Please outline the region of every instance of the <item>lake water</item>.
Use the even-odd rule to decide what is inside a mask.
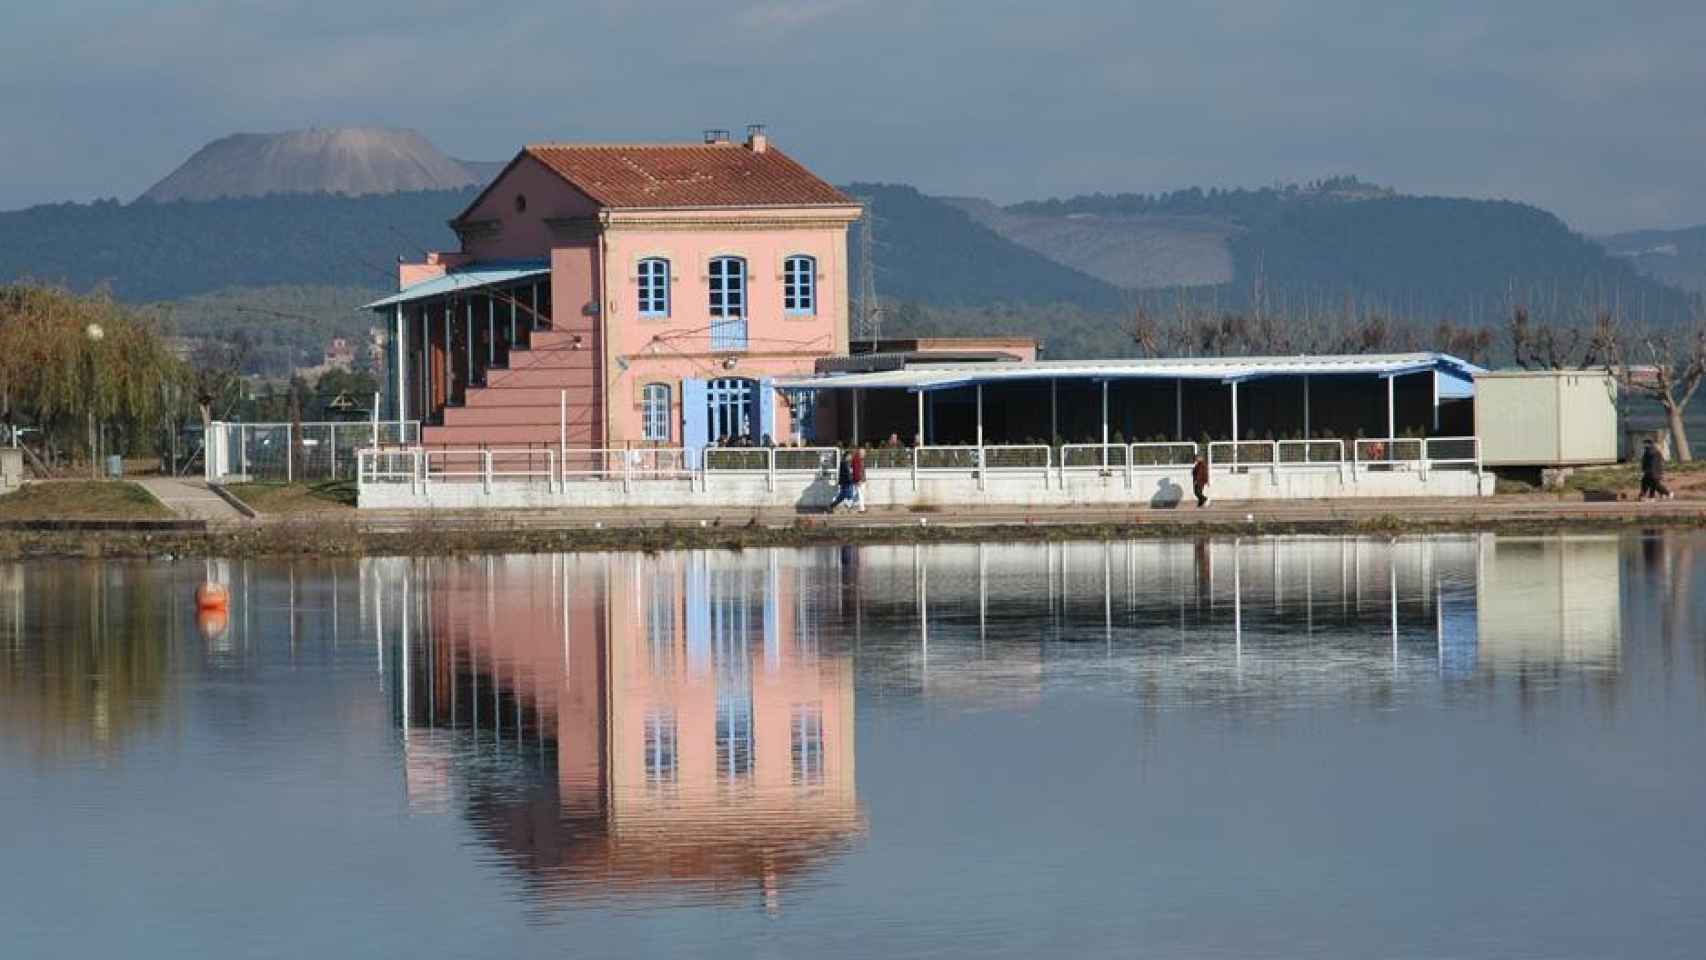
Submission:
[[[301,562],[37,563],[0,567],[0,955],[8,957],[644,957],[1243,957],[1696,957],[1706,945],[1706,537],[1661,534],[1577,537],[1302,538]],[[209,574],[232,585],[229,615],[197,614],[192,591]]]

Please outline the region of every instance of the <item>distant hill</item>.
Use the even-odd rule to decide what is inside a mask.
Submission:
[[[1706,225],[1682,229],[1633,231],[1600,238],[1600,242],[1613,256],[1625,259],[1640,272],[1675,287],[1693,292],[1706,294]]]
[[[866,201],[873,217],[876,292],[883,298],[951,306],[998,304],[1072,303],[1089,309],[1109,310],[1121,308],[1130,298],[1113,285],[1051,259],[1006,238],[978,222],[957,205],[925,195],[906,185],[853,183],[839,188],[849,195]],[[859,228],[856,224],[850,236],[850,289],[856,291],[859,274]]]
[[[64,284],[80,291],[105,283],[117,298],[132,301],[168,300],[231,287],[304,284],[394,288],[397,257],[420,258],[424,250],[454,249],[456,238],[445,223],[471,201],[477,190],[467,189],[346,197],[317,194],[284,194],[203,202],[61,204],[0,213],[0,280],[27,279]]]
[[[485,182],[493,171],[486,170],[491,165],[467,163],[447,157],[415,131],[377,128],[333,128],[259,134],[237,134],[212,141],[140,196],[140,200],[153,202],[204,201],[235,197],[258,197],[273,194],[344,194],[352,196],[428,190],[457,189]]]
[[[1213,216],[1104,212],[1047,213],[1023,208],[1027,205],[1005,208],[986,200],[971,198],[944,198],[980,223],[1028,249],[1115,286],[1133,289],[1206,286],[1232,282],[1233,264],[1228,240],[1243,230],[1238,224]]]
[[[1127,289],[1152,291],[1188,287],[1191,295],[1231,309],[1246,305],[1258,294],[1274,310],[1334,309],[1348,302],[1423,321],[1447,317],[1469,322],[1497,321],[1514,301],[1528,304],[1542,316],[1612,301],[1638,305],[1653,319],[1667,322],[1688,314],[1687,295],[1664,283],[1675,275],[1640,269],[1572,231],[1552,213],[1512,202],[1406,195],[1347,176],[1302,185],[1253,189],[1190,189],[1155,195],[1090,195],[998,207],[983,201],[954,201],[996,231],[1038,253]]]
[[[868,202],[874,229],[877,288],[895,325],[884,332],[1031,332],[1048,339],[1053,356],[1081,356],[1125,350],[1123,320],[1136,305],[1163,311],[1181,302],[1236,311],[1259,295],[1271,311],[1379,310],[1401,320],[1500,323],[1512,302],[1527,303],[1539,320],[1578,316],[1584,306],[1615,300],[1656,320],[1681,319],[1695,307],[1687,290],[1706,291],[1706,230],[1651,231],[1589,241],[1545,211],[1517,203],[1410,196],[1344,176],[1299,186],[1084,196],[1001,206],[980,199],[930,197],[902,184],[852,183],[841,189]],[[447,224],[503,164],[455,161],[409,131],[350,129],[230,137],[208,145],[136,203],[56,204],[0,213],[0,280],[33,279],[84,290],[101,285],[130,302],[174,302],[189,337],[270,324],[254,342],[257,365],[270,367],[312,357],[328,331],[353,336],[366,321],[348,314],[370,291],[392,289],[397,259],[456,246]],[[859,289],[859,229],[850,235],[850,291]]]

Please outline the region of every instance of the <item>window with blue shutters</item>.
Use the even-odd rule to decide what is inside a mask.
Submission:
[[[638,290],[638,315],[647,318],[660,318],[669,316],[669,260],[661,258],[646,258],[638,262],[637,282]]]

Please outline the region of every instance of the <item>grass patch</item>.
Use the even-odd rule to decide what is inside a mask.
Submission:
[[[285,515],[337,513],[355,509],[357,496],[356,483],[352,480],[334,480],[315,483],[278,484],[258,483],[242,483],[226,485],[225,489],[260,514]]]
[[[1631,463],[1613,466],[1582,468],[1571,474],[1564,483],[1564,489],[1585,494],[1607,494],[1626,493],[1632,498],[1639,493],[1640,471],[1638,464]],[[1694,482],[1706,478],[1706,462],[1692,461],[1687,463],[1665,464],[1665,480],[1671,486],[1691,487],[1698,485]]]
[[[0,520],[15,521],[86,519],[117,520],[172,519],[174,515],[148,492],[136,484],[126,481],[65,480],[27,483],[12,493],[0,497]]]

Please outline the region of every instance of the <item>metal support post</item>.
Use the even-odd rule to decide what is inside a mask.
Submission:
[[[981,451],[984,444],[983,403],[983,386],[980,382],[976,387],[976,442]]]
[[[1311,438],[1311,383],[1310,376],[1306,374],[1303,378],[1303,437],[1306,441]],[[1307,452],[1307,443],[1304,448]]]
[[[924,391],[921,389],[916,392],[917,422],[917,436],[914,444],[915,448],[923,446],[925,439],[925,428]]]
[[[1176,378],[1175,385],[1175,441],[1183,443],[1182,406],[1182,378]]]
[[[407,377],[406,370],[408,361],[405,314],[403,305],[399,304],[396,309],[395,344],[391,353],[397,365],[395,376],[397,404],[397,414],[400,420],[406,416],[407,392]]]
[[[1394,451],[1391,449],[1392,445],[1391,441],[1395,438],[1395,396],[1394,383],[1395,377],[1390,376],[1386,377],[1387,385],[1388,417],[1387,419],[1388,459],[1392,458]]]
[[[1049,443],[1052,448],[1057,442],[1059,436],[1058,425],[1058,406],[1057,399],[1058,378],[1050,378],[1050,432]]]
[[[1102,404],[1102,430],[1101,435],[1103,466],[1107,466],[1106,459],[1107,453],[1106,449],[1109,442],[1109,381],[1104,379],[1101,384]]]
[[[1238,419],[1238,381],[1234,379],[1231,383],[1231,423],[1232,435],[1231,440],[1235,443],[1240,439]],[[1235,445],[1233,449],[1234,455],[1233,462],[1237,463],[1237,449]]]
[[[856,388],[852,392],[852,442],[857,447],[861,442],[860,419],[860,402],[862,395],[862,390]]]

